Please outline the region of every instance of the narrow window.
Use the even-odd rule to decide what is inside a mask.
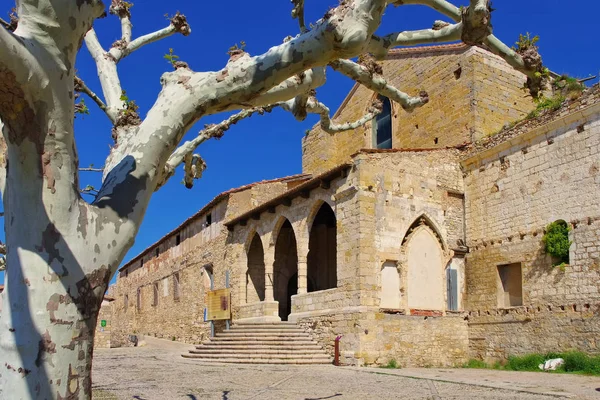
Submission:
[[[458,311],[458,270],[449,268],[446,270],[447,280],[447,310],[452,311]]]
[[[210,212],[206,217],[206,226],[210,226],[212,222],[212,215]]]
[[[158,257],[160,252],[159,249],[159,248],[158,246],[155,250],[155,256]]]
[[[512,263],[514,264],[500,265],[497,267],[498,275],[498,306],[501,308],[519,306],[523,305],[522,280],[522,276],[521,263]]]
[[[124,296],[124,311],[126,312],[128,308],[128,296],[126,293]]]
[[[128,277],[129,269],[127,269],[129,268],[125,269],[125,277]]]
[[[138,288],[137,291],[137,300],[136,298],[137,306],[137,310],[140,311],[141,311],[142,307],[142,293],[141,288]]]
[[[392,149],[392,133],[391,104],[389,98],[382,96],[377,97],[383,104],[382,112],[377,116],[373,124],[374,130],[374,147],[378,149]]]
[[[154,306],[158,306],[159,300],[159,283],[157,282],[156,281],[153,285],[153,301],[152,305]]]
[[[181,235],[179,234],[177,234],[176,239],[176,246],[179,246],[181,242]]]
[[[174,298],[175,300],[179,300],[180,296],[180,287],[179,274],[178,272],[173,275],[173,292]]]
[[[144,266],[144,262],[143,257],[140,262],[140,267],[143,267]]]

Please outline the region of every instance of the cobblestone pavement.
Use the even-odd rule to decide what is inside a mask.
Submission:
[[[93,375],[95,400],[113,400],[117,399],[156,400],[184,399],[191,400],[209,399],[228,400],[255,399],[268,400],[295,399],[310,400],[333,399],[427,399],[436,400],[457,399],[548,400],[560,398],[586,398],[548,388],[552,395],[533,393],[529,393],[524,385],[513,388],[508,383],[502,390],[495,387],[485,387],[490,375],[478,382],[476,376],[472,376],[470,384],[449,382],[445,379],[427,376],[417,379],[400,375],[402,370],[391,370],[368,368],[341,368],[327,365],[319,366],[302,366],[201,364],[194,361],[181,358],[180,354],[188,350],[191,346],[148,338],[147,347],[101,350],[95,352]],[[414,376],[419,376],[417,369]]]

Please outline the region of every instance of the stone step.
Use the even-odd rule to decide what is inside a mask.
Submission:
[[[316,351],[321,352],[322,348],[318,344],[290,345],[281,345],[277,346],[269,345],[263,345],[254,343],[250,345],[222,344],[215,345],[208,343],[196,346],[197,350],[204,349],[213,351],[218,350],[246,350],[254,352],[255,351],[270,350],[274,349],[284,351],[293,351],[297,350]]]
[[[235,324],[231,329],[217,334],[213,338],[181,356],[203,362],[250,364],[330,364],[332,360],[307,332],[294,323],[282,322],[275,323],[251,323]]]
[[[251,334],[256,333],[275,333],[280,334],[297,333],[301,333],[306,334],[306,332],[300,328],[292,328],[282,329],[274,327],[272,328],[253,328],[247,327],[237,328],[233,327],[228,330],[221,332],[223,333],[247,333]]]
[[[311,338],[306,332],[280,332],[276,331],[268,332],[243,332],[226,331],[219,333],[215,334],[215,337],[288,337],[290,338],[305,337]]]
[[[202,355],[198,355],[189,353],[181,355],[185,358],[194,359],[201,362],[226,363],[233,363],[238,364],[242,363],[247,364],[318,364],[331,364],[332,360],[330,359],[288,359],[272,358],[268,359],[264,358],[247,358],[243,359],[235,358],[207,358]]]
[[[305,349],[301,348],[293,349],[274,349],[270,348],[266,349],[219,349],[218,353],[213,349],[205,349],[200,346],[195,350],[188,351],[193,354],[205,354],[213,356],[226,355],[233,354],[246,355],[250,354],[252,355],[257,354],[280,355],[308,355],[312,356],[316,355],[315,353],[315,349]],[[320,355],[322,353],[316,353]]]
[[[202,355],[202,357],[207,358],[215,359],[222,358],[229,358],[246,359],[250,358],[255,359],[319,359],[317,360],[324,359],[329,360],[329,356],[322,354],[291,354],[287,353],[279,354],[272,354],[268,353],[256,352],[252,354],[217,354],[197,353],[192,351],[188,354],[193,354]]]
[[[312,339],[306,338],[302,339],[296,338],[268,337],[252,338],[254,337],[215,337],[210,340],[210,344],[225,343],[246,344],[250,345],[256,343],[271,345],[288,345],[313,344],[317,344]]]

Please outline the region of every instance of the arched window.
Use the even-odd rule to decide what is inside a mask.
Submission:
[[[375,119],[373,126],[374,130],[373,139],[373,146],[378,149],[392,149],[392,132],[391,103],[388,98],[380,95],[378,99],[382,101],[383,105],[382,111]]]

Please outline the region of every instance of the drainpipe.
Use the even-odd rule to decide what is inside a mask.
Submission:
[[[339,366],[340,365],[339,360],[339,343],[342,337],[342,335],[340,335],[336,337],[334,344],[334,364],[335,366]]]

